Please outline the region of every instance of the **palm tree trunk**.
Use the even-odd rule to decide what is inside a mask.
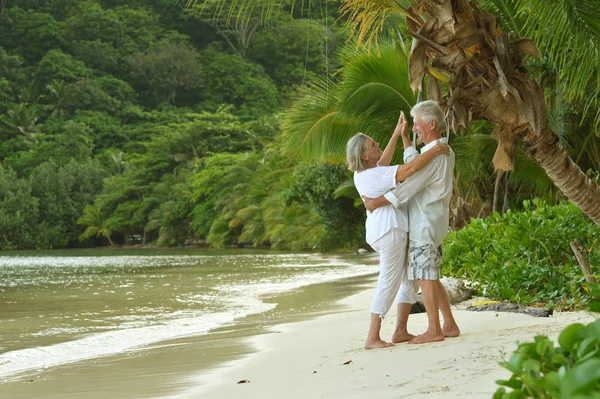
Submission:
[[[559,143],[558,136],[551,131],[547,124],[539,136],[530,131],[522,138],[527,147],[530,154],[535,160],[545,171],[564,195],[585,213],[600,227],[600,187],[575,164],[568,154]]]
[[[109,235],[104,236],[107,238],[112,248],[113,247],[115,246],[115,245],[113,241],[111,239]]]

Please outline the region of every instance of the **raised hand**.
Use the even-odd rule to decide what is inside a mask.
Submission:
[[[400,116],[398,122],[394,131],[394,136],[409,137],[408,134],[408,124],[405,115],[403,111],[401,111]]]

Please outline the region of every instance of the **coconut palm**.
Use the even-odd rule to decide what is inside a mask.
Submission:
[[[87,226],[86,230],[80,235],[79,239],[82,241],[86,240],[92,237],[98,237],[102,236],[107,238],[111,246],[115,245],[111,238],[112,233],[106,225],[106,220],[100,208],[94,205],[89,205],[84,209],[84,213],[77,221],[78,224]]]
[[[38,137],[40,134],[40,124],[38,124],[38,109],[25,103],[21,103],[12,108],[7,111],[7,117],[5,120],[1,120],[5,125],[9,127],[10,131],[16,134],[23,136],[28,144],[33,145],[38,142]]]
[[[468,0],[428,0],[416,1],[406,8],[393,0],[342,0],[342,12],[349,16],[360,38],[373,37],[379,28],[371,23],[389,12],[398,11],[405,15],[407,29],[413,40],[409,63],[409,76],[411,88],[416,91],[427,90],[428,97],[444,103],[452,127],[467,126],[472,120],[486,120],[495,124],[494,135],[499,141],[493,164],[499,170],[513,170],[516,140],[521,139],[525,144],[530,155],[539,163],[563,194],[578,206],[600,226],[600,187],[576,165],[560,144],[558,136],[552,131],[549,123],[544,90],[532,79],[528,77],[525,65],[529,58],[541,59],[541,54],[532,41],[525,38],[513,39],[503,30],[496,18],[481,8],[476,2]],[[576,84],[577,65],[569,59],[573,93],[587,89]],[[573,39],[572,43],[583,47],[593,45],[588,31]],[[597,41],[591,52],[597,67],[600,56]],[[586,69],[594,65],[578,53],[576,58]],[[587,15],[600,15],[591,5],[585,8]],[[548,27],[553,12],[545,12],[544,26]],[[550,6],[539,3],[539,10],[555,10]],[[448,96],[442,96],[442,85],[447,88]],[[559,19],[559,23],[568,24],[568,19]],[[570,32],[578,32],[575,27]]]
[[[535,80],[528,77],[525,65],[530,58],[542,59],[541,54],[531,39],[510,37],[503,29],[497,19],[472,0],[414,0],[405,2],[392,0],[341,0],[340,11],[349,21],[359,41],[371,42],[382,29],[387,16],[397,12],[405,15],[408,32],[413,39],[408,72],[411,89],[426,92],[428,97],[440,101],[446,110],[452,127],[466,126],[475,120],[487,120],[494,124],[494,136],[499,142],[494,159],[494,166],[501,170],[513,170],[517,139],[523,141],[529,154],[545,171],[562,193],[600,225],[600,187],[575,164],[561,145],[549,122],[544,91]],[[540,33],[531,36],[547,44],[541,48],[553,50],[554,57],[567,56],[560,64],[561,76],[568,80],[570,99],[585,98],[590,91],[593,98],[600,97],[600,84],[594,72],[600,63],[600,23],[600,13],[591,0],[552,0],[553,6],[542,0],[484,0],[503,6],[509,27],[520,32],[521,25],[509,18],[514,15],[535,16],[524,25]],[[316,125],[307,124],[310,134],[303,143],[314,149],[321,141],[321,148],[331,139],[327,134],[328,127],[344,125],[339,119],[339,110],[323,114],[322,120]],[[276,2],[266,0],[239,0],[251,8]],[[329,102],[343,112],[345,106],[332,94],[327,93]],[[586,104],[585,111],[598,112],[597,100],[591,99]],[[377,115],[377,105],[369,104],[365,111]],[[312,105],[308,99],[304,105],[310,109]],[[575,50],[556,49],[561,46]],[[568,18],[577,12],[576,18]]]

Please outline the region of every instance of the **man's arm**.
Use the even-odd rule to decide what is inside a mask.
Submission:
[[[423,169],[418,172],[403,183],[399,183],[396,188],[377,198],[362,197],[364,201],[366,209],[371,212],[380,207],[391,204],[397,207],[403,203],[407,202],[412,197],[432,182],[436,178],[438,173],[444,166],[447,161],[447,157],[437,157]]]

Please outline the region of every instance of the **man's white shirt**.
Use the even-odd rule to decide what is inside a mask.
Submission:
[[[451,149],[450,154],[437,156],[422,169],[407,179],[402,183],[398,183],[394,189],[385,193],[384,197],[396,207],[401,207],[408,203],[409,221],[409,232],[410,240],[420,243],[430,243],[437,246],[441,244],[448,231],[449,223],[449,204],[452,192],[453,182],[453,172],[455,164],[455,156]],[[414,158],[418,153],[415,147],[411,146],[405,149],[404,154],[405,163]],[[438,140],[428,144],[421,149],[421,154],[433,148]],[[447,143],[447,139],[442,137],[439,141]]]

